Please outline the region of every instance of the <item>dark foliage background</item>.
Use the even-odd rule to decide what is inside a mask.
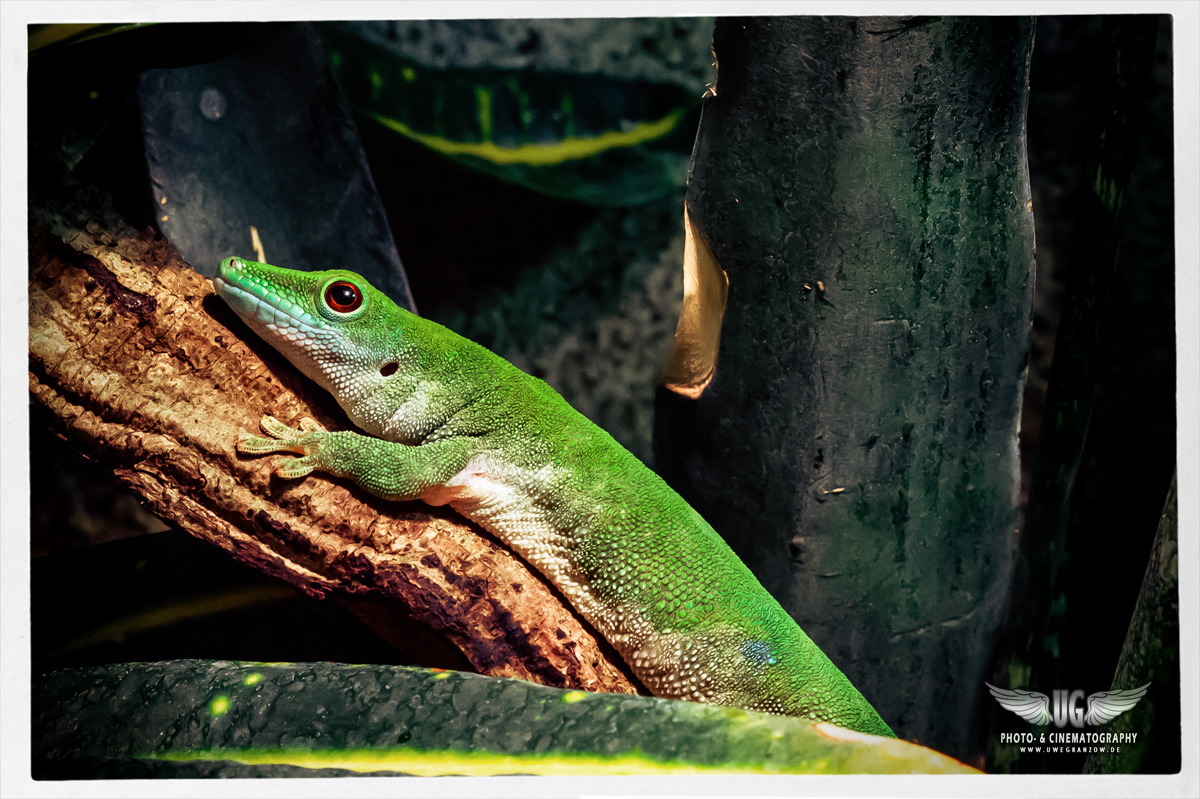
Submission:
[[[599,208],[548,197],[464,167],[394,135],[361,116],[355,119],[362,147],[418,308],[544,379],[640,457],[648,461],[655,382],[670,346],[681,289],[683,186],[633,207]],[[35,414],[31,429],[33,595],[34,672],[66,665],[188,657],[270,660],[403,661],[337,609],[296,596],[233,563],[195,551],[197,545],[149,518],[101,464],[90,463],[50,434]],[[1175,387],[1171,25],[1160,19],[1154,67],[1112,290],[1104,300],[1100,375],[1088,443],[1077,481],[1055,613],[1062,617],[1050,642],[1061,686],[1095,692],[1109,686],[1175,463]],[[225,56],[280,32],[280,25],[159,25],[59,48],[30,58],[30,190],[57,182],[66,169],[112,193],[119,211],[138,227],[156,224],[135,92],[138,72]],[[1036,456],[1038,424],[1069,260],[1081,155],[1092,131],[1084,126],[1099,17],[1042,17],[1038,21],[1030,84],[1028,138],[1038,260],[1034,342],[1023,424],[1022,455],[1027,464]],[[711,21],[650,21],[644,28],[594,32],[573,50],[569,23],[513,21],[498,35],[470,22],[422,34],[418,55],[435,60],[510,57],[506,67],[599,70],[607,63],[639,63],[654,80],[675,82],[698,94],[713,77],[707,48]],[[381,23],[371,33],[382,41],[412,39],[410,29]],[[1053,770],[1078,770],[1064,759]],[[150,613],[167,606],[175,615]]]

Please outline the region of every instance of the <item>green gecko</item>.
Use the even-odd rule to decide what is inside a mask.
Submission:
[[[278,466],[276,474],[292,480],[316,471],[347,478],[381,498],[447,505],[492,533],[554,583],[580,613],[609,640],[649,690],[659,696],[809,718],[876,735],[894,735],[864,697],[806,635],[701,516],[641,462],[573,408],[549,386],[454,332],[402,309],[351,271],[299,272],[232,257],[222,261],[214,289],[250,327],[335,399],[364,434],[303,426],[297,431],[268,416],[261,425],[272,438],[243,437],[237,449],[252,454],[287,452],[297,455]]]

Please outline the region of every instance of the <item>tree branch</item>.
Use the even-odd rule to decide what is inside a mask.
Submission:
[[[260,417],[268,413],[290,424],[307,415],[334,429],[351,426],[334,404],[250,332],[213,296],[210,282],[190,269],[166,241],[130,228],[110,209],[107,196],[76,185],[57,199],[30,206],[30,392],[54,429],[89,455],[112,463],[119,477],[161,518],[314,596],[336,596],[385,637],[409,637],[399,620],[408,617],[443,636],[481,673],[520,678],[553,686],[631,693],[637,692],[617,654],[578,618],[551,585],[494,539],[448,510],[380,500],[348,484],[315,478],[287,482],[270,476],[276,458],[241,459],[233,448],[240,433],[257,431]]]

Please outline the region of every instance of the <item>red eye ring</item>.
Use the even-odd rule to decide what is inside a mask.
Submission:
[[[329,285],[324,292],[324,298],[327,305],[333,310],[340,313],[350,313],[362,306],[363,300],[363,292],[350,281],[340,280]]]

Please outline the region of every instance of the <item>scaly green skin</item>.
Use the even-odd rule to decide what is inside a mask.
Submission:
[[[248,453],[294,452],[276,473],[294,479],[316,470],[348,478],[380,497],[449,505],[488,530],[546,575],[613,645],[654,695],[823,720],[862,732],[891,736],[892,732],[863,697],[794,622],[706,522],[653,472],[570,406],[549,387],[480,346],[400,308],[354,273],[340,270],[307,274],[231,257],[222,262],[215,289],[249,326],[334,397],[365,435],[350,431],[294,430],[267,416],[262,427],[275,438],[245,438],[238,448]],[[361,291],[362,306],[342,315],[326,302],[327,288],[342,280]]]

